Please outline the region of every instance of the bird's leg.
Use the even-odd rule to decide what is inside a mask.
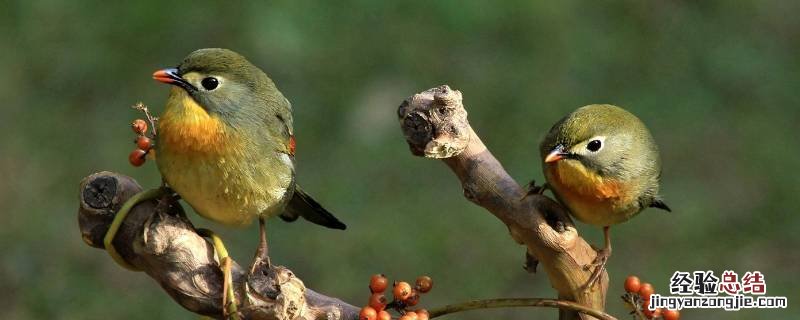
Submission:
[[[166,193],[168,190],[162,187],[139,192],[127,200],[116,214],[104,237],[104,247],[114,261],[126,269],[133,271],[142,271],[124,260],[118,253],[113,245],[113,240],[115,236],[131,209],[139,203],[160,197]]]
[[[263,262],[267,268],[271,268],[271,262],[268,253],[267,237],[266,233],[265,218],[263,217],[259,217],[259,230],[260,234],[259,239],[259,244],[257,250],[255,254],[254,261],[251,267],[251,274],[256,267]]]
[[[524,199],[531,194],[543,195],[545,191],[549,188],[549,186],[546,182],[540,186],[535,185],[535,180],[531,180],[525,187],[526,191],[526,194],[521,198]]]
[[[224,245],[220,237],[212,231],[204,228],[196,229],[198,234],[204,237],[210,238],[216,253],[223,276],[223,285],[222,304],[223,318],[239,319],[238,315],[237,304],[235,298],[235,294],[232,282],[232,262]]]
[[[595,268],[585,288],[588,290],[594,287],[597,282],[605,269],[606,264],[608,260],[611,255],[612,250],[610,240],[609,231],[610,227],[608,226],[603,227],[605,245],[603,249],[597,250],[597,256],[591,264],[586,266],[587,269],[592,267],[596,267]]]

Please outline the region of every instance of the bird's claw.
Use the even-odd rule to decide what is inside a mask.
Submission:
[[[541,184],[543,185],[538,186],[535,184],[535,180],[531,180],[525,187],[527,191],[525,195],[524,195],[522,199],[526,198],[527,196],[535,194],[538,195],[543,195],[544,193],[548,188],[549,187],[547,183]]]
[[[597,255],[592,263],[584,266],[584,269],[588,271],[592,268],[595,268],[587,283],[585,287],[586,292],[592,290],[602,275],[605,270],[605,267],[611,254],[610,247],[605,249],[594,249],[597,251]]]

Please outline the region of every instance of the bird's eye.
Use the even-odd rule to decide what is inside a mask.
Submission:
[[[595,152],[599,150],[602,146],[602,144],[600,140],[593,140],[588,143],[586,148],[590,151],[593,152]]]
[[[207,77],[203,79],[202,78],[201,84],[205,89],[210,91],[216,89],[219,83],[217,79],[213,77]]]

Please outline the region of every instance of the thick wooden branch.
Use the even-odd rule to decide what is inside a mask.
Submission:
[[[114,240],[115,247],[126,261],[148,274],[178,303],[192,312],[218,318],[222,318],[222,276],[212,245],[196,233],[194,228],[175,199],[169,197],[140,203],[130,212]],[[338,299],[325,296],[306,288],[301,280],[288,269],[281,266],[254,265],[247,271],[233,262],[233,280],[241,319],[277,319],[284,320],[305,319],[357,319],[359,309]],[[103,248],[103,238],[115,214],[126,200],[143,189],[132,178],[111,172],[100,172],[85,178],[80,185],[80,206],[78,214],[79,224],[83,240],[92,247]]]
[[[513,239],[518,243],[526,246],[528,259],[525,264],[535,271],[537,261],[543,266],[560,299],[572,300],[597,310],[604,310],[608,276],[604,273],[595,287],[590,289],[584,288],[593,271],[584,268],[593,262],[597,252],[578,234],[571,219],[559,204],[547,197],[536,194],[526,196],[526,191],[511,178],[473,130],[467,119],[467,113],[463,106],[461,93],[444,85],[409,97],[401,105],[398,110],[401,127],[411,150],[414,155],[440,159],[454,172],[461,182],[466,198],[489,211],[507,226]],[[560,309],[560,319],[591,318],[570,310]]]

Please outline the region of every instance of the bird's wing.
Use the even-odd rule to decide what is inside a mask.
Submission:
[[[290,126],[291,120],[287,121],[285,117],[279,113],[275,115],[274,124],[267,124],[269,125],[273,125],[277,128],[272,129],[271,132],[277,136],[277,142],[278,142],[275,146],[278,152],[285,153],[294,157],[296,144],[294,136]]]
[[[267,140],[273,149],[278,152],[287,154],[291,156],[294,156],[295,143],[293,129],[293,122],[291,110],[291,104],[285,98],[280,97],[281,101],[269,100],[265,102],[268,107],[268,113],[264,115],[264,134],[268,135],[270,139]]]

